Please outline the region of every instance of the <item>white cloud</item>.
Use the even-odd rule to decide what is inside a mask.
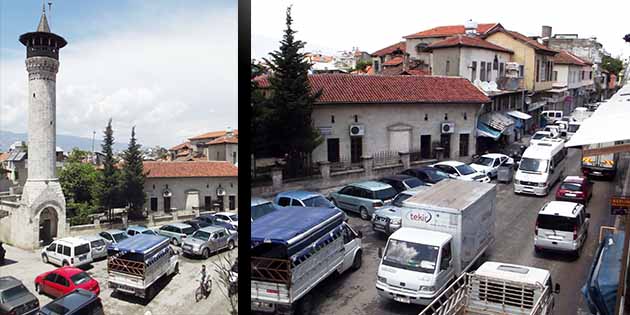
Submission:
[[[270,45],[275,49],[285,27],[285,8],[293,3],[293,28],[297,30],[297,38],[315,46],[326,47],[334,47],[328,53],[343,49],[348,50],[355,46],[370,53],[401,40],[403,36],[441,25],[463,24],[469,18],[481,23],[501,22],[504,27],[529,35],[540,35],[542,25],[551,25],[555,33],[576,33],[583,37],[595,36],[603,44],[605,49],[614,55],[622,54],[626,56],[630,55],[630,45],[624,42],[622,37],[630,31],[621,27],[630,8],[630,2],[618,0],[599,7],[592,2],[580,1],[556,1],[534,0],[517,4],[498,0],[478,1],[424,1],[406,0],[394,2],[367,0],[358,1],[320,0],[316,2],[304,0],[252,0],[251,8],[252,20],[252,57],[262,57],[270,50],[266,47]],[[259,44],[265,37],[271,39],[265,44]]]
[[[237,8],[227,9],[210,8],[201,11],[197,8],[193,11],[180,11],[165,19],[138,21],[127,27],[128,31],[106,32],[97,38],[74,42],[66,35],[69,45],[60,52],[60,68],[57,78],[57,133],[91,137],[93,129],[100,135],[109,117],[113,118],[115,137],[121,142],[127,142],[131,127],[135,125],[138,139],[143,145],[150,146],[158,144],[167,147],[177,144],[189,137],[212,130],[222,130],[229,126],[237,129]],[[26,132],[27,102],[27,75],[22,54],[19,58],[3,59],[0,63],[0,129],[21,132]]]

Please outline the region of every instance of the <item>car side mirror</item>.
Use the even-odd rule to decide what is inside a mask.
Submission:
[[[378,257],[381,258],[382,258],[383,254],[383,252],[382,248],[379,247],[378,250]]]
[[[586,213],[585,216],[587,218],[591,218],[591,214],[590,213]]]
[[[556,282],[554,289],[554,293],[559,294],[560,292],[560,285],[557,283]]]

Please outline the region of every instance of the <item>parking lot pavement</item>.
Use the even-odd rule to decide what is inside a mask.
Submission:
[[[223,314],[229,314],[230,305],[227,299],[219,290],[227,290],[222,288],[213,264],[224,256],[229,255],[232,262],[236,258],[238,250],[236,248],[231,251],[225,250],[213,255],[209,259],[179,257],[180,266],[179,267],[180,273],[171,278],[166,278],[158,288],[159,291],[153,299],[146,304],[142,300],[135,297],[121,294],[113,294],[112,290],[107,287],[107,260],[100,260],[82,268],[91,276],[98,281],[101,289],[100,295],[106,315],[118,315],[145,314],[148,310],[154,315]],[[39,251],[28,251],[5,245],[4,246],[7,251],[5,265],[0,266],[0,276],[10,275],[20,279],[29,290],[35,295],[34,280],[37,275],[57,268],[57,266],[43,263]],[[198,285],[197,278],[202,264],[205,264],[213,281],[213,290],[208,298],[195,303],[194,293]],[[53,300],[49,297],[44,295],[38,295],[40,305],[44,305]]]

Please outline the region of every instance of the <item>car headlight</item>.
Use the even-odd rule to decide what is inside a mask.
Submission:
[[[514,182],[514,184],[519,185],[520,185],[520,181],[515,179]]]
[[[435,290],[435,286],[419,286],[419,291],[424,292],[434,292]]]
[[[377,274],[377,281],[379,282],[386,283],[387,281],[388,280],[384,277],[378,276]]]
[[[538,183],[538,185],[537,183],[538,187],[544,187],[545,185],[545,183]]]
[[[390,222],[391,224],[396,225],[400,225],[401,223],[401,219],[392,219]]]

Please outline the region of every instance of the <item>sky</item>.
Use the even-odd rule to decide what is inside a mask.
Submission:
[[[507,29],[514,30],[529,36],[540,35],[542,25],[550,25],[554,34],[577,33],[581,39],[595,36],[608,52],[615,56],[621,54],[626,57],[630,55],[630,44],[624,42],[622,37],[630,32],[630,27],[627,22],[630,9],[630,0],[614,0],[603,2],[568,0],[555,1],[543,0],[534,0],[514,2],[494,0],[478,1],[429,1],[401,0],[393,2],[366,0],[319,0],[315,2],[306,0],[251,0],[252,58],[266,57],[269,52],[277,49],[285,28],[285,9],[292,4],[293,29],[298,30],[296,38],[307,42],[305,51],[320,51],[324,53],[334,53],[340,50],[351,50],[353,46],[370,53],[402,40],[403,36],[442,25],[461,25],[470,19],[479,23],[500,23]]]
[[[100,138],[110,116],[116,141],[128,143],[132,126],[136,126],[137,139],[145,148],[159,145],[167,148],[183,142],[190,137],[210,131],[225,130],[228,126],[237,129],[237,0],[139,1],[130,0],[106,1],[65,0],[52,2],[52,11],[47,13],[51,31],[65,38],[69,44],[60,50],[60,68],[57,77],[57,134],[71,135],[91,138],[94,130]],[[0,0],[0,130],[27,132],[27,100],[28,80],[24,62],[26,49],[18,41],[19,35],[36,30],[42,12],[42,2],[38,0],[26,0],[16,1]]]

